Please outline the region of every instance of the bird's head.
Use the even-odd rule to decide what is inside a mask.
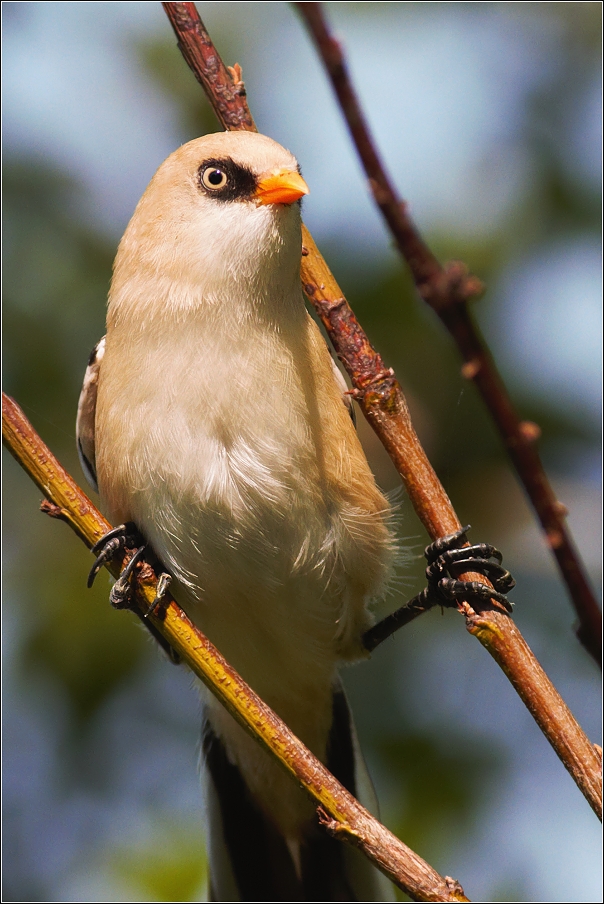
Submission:
[[[301,245],[300,198],[309,191],[294,156],[276,142],[260,134],[240,131],[207,135],[183,145],[160,166],[139,203],[122,240],[115,266],[114,289],[135,272],[143,279],[145,274],[193,288],[208,302],[247,286],[253,288],[256,297],[264,291],[273,292],[278,283],[289,284],[298,280]]]

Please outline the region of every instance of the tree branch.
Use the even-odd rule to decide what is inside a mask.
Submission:
[[[317,804],[319,819],[334,836],[358,848],[390,879],[415,901],[468,901],[458,881],[440,875],[373,817],[331,774],[232,668],[211,643],[192,623],[173,599],[168,594],[157,614],[148,616],[152,624],[166,639],[193,671],[218,698],[241,726],[259,742],[302,787]],[[111,527],[48,449],[14,401],[3,393],[3,440],[8,449],[46,497],[41,507],[44,512],[67,523],[90,549]],[[139,616],[147,612],[155,599],[157,580],[150,566],[145,563],[138,574],[136,600]],[[125,561],[107,565],[113,576],[118,576]]]
[[[455,532],[461,524],[445,491],[430,464],[412,425],[403,391],[394,375],[371,345],[308,231],[303,227],[302,285],[322,320],[338,355],[350,376],[360,407],[390,455],[402,478],[412,503],[432,539]],[[596,814],[601,818],[602,802],[600,763],[594,748],[547,677],[509,616],[496,605],[475,603],[475,609],[464,603],[458,608],[466,619],[466,627],[485,647],[502,668]],[[224,94],[221,86],[229,76],[215,48],[210,53],[211,67],[205,67],[203,53],[189,54],[187,61],[204,87],[222,125],[227,129],[230,118],[237,123],[236,128],[252,128],[241,123],[253,123],[241,81],[240,68],[233,68],[240,89],[230,95],[225,114],[221,113]],[[165,2],[164,7],[180,43],[183,31],[191,42],[197,33],[205,45],[212,42],[192,2]],[[460,580],[477,580],[489,583],[482,575],[468,574],[460,576]],[[236,116],[236,109],[241,107],[248,112]],[[215,90],[219,91],[221,103],[214,96]]]
[[[420,235],[382,162],[350,78],[341,46],[329,31],[319,2],[296,2],[297,6],[308,27],[332,84],[369,183],[376,204],[379,208],[403,257],[407,261],[420,296],[436,312],[455,340],[465,362],[461,372],[466,378],[473,379],[500,433],[502,440],[543,528],[547,544],[555,557],[579,619],[577,637],[600,666],[602,657],[602,625],[601,612],[587,580],[584,568],[564,519],[567,510],[557,499],[547,478],[535,444],[541,432],[536,424],[521,421],[515,411],[492,357],[469,312],[467,302],[484,290],[483,284],[460,262],[451,262],[443,268]]]

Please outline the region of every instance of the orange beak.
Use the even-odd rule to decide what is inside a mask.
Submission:
[[[260,180],[254,198],[258,204],[266,205],[271,204],[291,204],[310,191],[305,181],[296,171],[283,169],[275,173],[268,174]]]

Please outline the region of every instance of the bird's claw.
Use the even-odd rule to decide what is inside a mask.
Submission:
[[[101,567],[128,549],[134,549],[134,553],[111,589],[109,598],[112,606],[117,609],[130,608],[132,597],[132,589],[130,578],[136,566],[146,550],[146,546],[142,537],[133,522],[127,522],[109,531],[93,546],[91,551],[98,554],[88,577],[87,586],[91,587]]]
[[[172,580],[171,576],[165,572],[162,572],[158,579],[155,598],[146,611],[143,616],[143,621],[146,626],[166,653],[173,664],[177,665],[181,663],[182,659],[180,655],[166,640],[150,621],[145,621],[149,615],[156,615],[158,607],[165,598],[168,588]]]
[[[439,539],[427,547],[424,554],[428,562],[425,574],[429,584],[423,592],[426,598],[438,604],[447,606],[465,599],[485,601],[494,600],[511,613],[513,604],[507,599],[506,595],[515,585],[515,581],[510,573],[502,567],[502,553],[490,544],[481,543],[460,548],[459,542],[466,542],[466,532],[470,529],[469,525],[454,533]],[[492,583],[493,588],[477,581],[459,581],[456,574],[468,572],[483,574]]]
[[[116,581],[111,589],[109,597],[110,603],[115,609],[130,608],[132,597],[132,586],[130,578],[136,566],[143,556],[146,550],[146,546],[140,546],[134,553]]]
[[[87,588],[91,588],[98,573],[103,565],[115,557],[119,550],[124,548],[123,540],[117,536],[110,537],[108,533],[101,541],[103,545],[89,573],[87,580]],[[92,548],[92,552],[97,552],[98,543]]]
[[[127,550],[133,550],[133,554],[111,589],[109,596],[110,604],[117,609],[132,609],[139,615],[150,632],[167,654],[172,662],[178,665],[182,659],[152,623],[146,620],[149,615],[156,614],[158,608],[165,596],[172,579],[170,575],[164,572],[160,574],[157,585],[155,598],[146,612],[142,613],[132,605],[134,587],[131,579],[137,565],[149,549],[133,522],[128,522],[107,532],[92,548],[92,552],[98,554],[88,578],[88,587],[91,587],[98,572],[105,563]]]
[[[165,572],[162,572],[158,579],[155,598],[147,610],[144,614],[144,618],[146,618],[150,615],[155,614],[158,607],[165,597],[167,591],[172,579],[170,575]]]
[[[91,588],[98,573],[102,566],[113,559],[127,548],[139,548],[145,543],[133,522],[127,522],[109,531],[99,539],[95,545],[91,548],[91,552],[98,555],[88,575],[87,587]]]
[[[508,612],[512,612],[512,604],[504,594],[516,586],[512,575],[501,566],[502,554],[493,546],[482,543],[460,548],[459,544],[467,542],[466,532],[470,529],[469,525],[460,530],[437,540],[427,547],[424,554],[428,562],[426,573],[428,584],[417,596],[365,632],[362,641],[365,651],[371,652],[388,637],[415,617],[435,605],[451,606],[461,601],[479,600],[486,602],[493,600]],[[493,584],[493,588],[477,581],[461,581],[455,575],[470,572],[482,574]]]

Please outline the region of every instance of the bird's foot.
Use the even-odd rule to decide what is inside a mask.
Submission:
[[[137,565],[141,560],[147,549],[147,545],[133,522],[128,522],[109,531],[93,546],[91,551],[97,556],[88,577],[87,586],[91,587],[101,567],[116,557],[121,556],[128,550],[134,550],[131,557],[110,591],[110,603],[115,608],[132,608],[133,588],[131,578]]]
[[[158,579],[155,598],[147,610],[144,614],[144,618],[148,618],[149,615],[155,615],[159,606],[165,598],[169,586],[173,578],[167,572],[162,572]]]
[[[137,565],[144,556],[147,547],[143,545],[135,551],[111,589],[109,596],[110,604],[117,609],[134,609],[133,603],[134,583],[131,578]]]
[[[138,607],[133,605],[134,583],[132,579],[136,567],[146,553],[152,552],[133,522],[128,522],[111,530],[100,539],[91,550],[97,557],[88,577],[88,587],[91,587],[101,567],[112,559],[128,550],[133,550],[133,554],[111,589],[109,597],[112,606],[119,609],[128,608],[140,617],[146,627],[174,664],[181,663],[181,657],[170,645],[159,631],[148,619],[148,615],[155,615],[166,594],[172,579],[170,575],[163,571],[159,575],[155,598],[145,613],[141,613]]]
[[[182,658],[178,652],[174,649],[151,622],[147,620],[150,615],[158,615],[158,609],[165,598],[172,578],[168,573],[162,572],[158,579],[155,598],[146,611],[142,616],[142,620],[152,635],[168,656],[172,663],[177,665],[182,662]]]
[[[515,581],[510,573],[502,567],[502,553],[491,544],[481,543],[460,548],[459,543],[466,542],[466,532],[470,529],[469,525],[460,530],[436,541],[427,547],[424,554],[428,562],[425,574],[429,585],[423,593],[436,604],[443,606],[450,606],[464,600],[496,601],[508,612],[512,612],[512,604],[505,595],[515,586]],[[484,575],[492,583],[493,588],[477,581],[459,581],[456,575],[471,572]]]
[[[460,548],[460,543],[467,543],[466,532],[470,529],[469,525],[460,530],[437,540],[427,547],[424,554],[428,562],[426,573],[428,585],[420,594],[368,630],[363,636],[363,646],[369,652],[375,649],[381,642],[420,614],[436,605],[451,607],[462,601],[476,600],[486,602],[494,600],[508,612],[512,612],[512,604],[505,595],[516,585],[512,575],[501,566],[502,554],[492,545],[482,543]],[[455,575],[470,572],[482,574],[492,583],[493,589],[478,581],[461,581]]]
[[[92,587],[95,579],[102,566],[124,552],[127,548],[132,549],[138,549],[144,546],[144,541],[133,522],[127,522],[109,531],[92,547],[91,552],[97,556],[88,576],[87,583],[88,588]]]

